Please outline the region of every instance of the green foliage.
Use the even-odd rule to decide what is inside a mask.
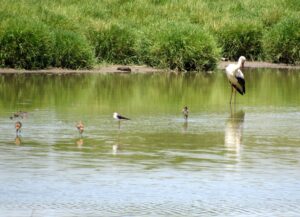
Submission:
[[[296,16],[287,17],[283,19],[269,31],[266,32],[263,38],[263,44],[266,57],[270,60],[277,63],[292,63],[290,64],[300,63],[300,15]]]
[[[6,67],[32,69],[41,69],[55,66],[56,67],[62,67],[75,69],[80,68],[92,68],[94,56],[92,47],[89,44],[87,40],[79,35],[69,31],[57,31],[54,33],[51,31],[44,25],[37,22],[26,22],[18,21],[17,23],[13,23],[7,26],[7,30],[0,33],[0,66]]]
[[[118,25],[112,25],[110,26],[91,33],[91,39],[95,49],[96,58],[100,61],[113,62],[111,63],[127,64],[136,62],[137,54],[135,49],[135,45],[136,38],[133,30],[128,27],[122,27]]]
[[[105,0],[101,1],[95,0],[80,1],[76,0],[54,0],[50,1],[38,0],[14,1],[0,0],[0,67],[15,67],[33,69],[57,66],[71,68],[93,67],[94,59],[100,62],[108,62],[114,64],[145,64],[182,70],[213,70],[222,48],[222,56],[237,59],[241,54],[252,60],[262,60],[266,57],[274,62],[299,63],[299,39],[297,31],[299,16],[300,0],[238,0],[234,1],[226,0],[189,0],[185,1],[171,0],[141,0],[137,1],[129,0]]]
[[[56,35],[56,48],[54,52],[54,59],[53,66],[58,67],[69,68],[73,69],[84,68],[91,68],[94,62],[94,53],[92,47],[89,45],[87,40],[79,35],[73,32],[67,31],[57,31],[55,35]]]
[[[145,58],[144,61],[150,65],[171,68],[169,69],[186,70],[188,71],[193,70],[212,70],[216,65],[219,55],[219,51],[213,37],[198,26],[193,25],[176,24],[172,23],[163,25],[160,29],[154,29],[146,35],[145,41],[140,41],[141,53],[143,54],[141,58]],[[147,42],[147,38],[151,38]]]
[[[262,52],[262,45],[261,41],[262,37],[262,29],[261,25],[253,22],[236,21],[226,25],[219,29],[217,33],[218,41],[220,45],[223,49],[223,56],[235,60],[239,58],[239,56],[244,56],[248,59],[252,59],[253,60],[257,59],[261,56]]]
[[[30,25],[33,23],[27,22],[17,21],[20,24],[12,23],[6,31],[3,31],[0,37],[0,62],[2,66],[15,68],[36,69],[45,68],[49,67],[53,59],[53,52],[55,41],[54,35],[50,32],[48,28],[36,22],[35,25]]]

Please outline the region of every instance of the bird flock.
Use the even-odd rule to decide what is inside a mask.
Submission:
[[[241,70],[244,66],[246,59],[244,56],[241,56],[236,64],[230,64],[225,68],[225,72],[227,76],[229,82],[231,86],[231,94],[229,103],[232,104],[232,95],[234,95],[234,104],[236,100],[236,92],[238,92],[242,95],[244,95],[246,91],[245,88],[245,81],[244,76]],[[27,117],[28,113],[26,112],[21,111],[14,113],[12,116],[8,117],[12,120],[16,118],[20,118],[22,119]],[[113,113],[113,118],[118,121],[118,125],[120,129],[120,127],[121,121],[126,120],[130,120],[130,119],[124,116],[123,116],[116,112]],[[15,122],[16,135],[18,139],[21,133],[22,124],[19,120]],[[79,133],[81,137],[84,131],[84,125],[82,121],[80,120],[75,126]],[[189,110],[187,106],[184,106],[182,110],[183,117],[185,121],[186,122],[187,122],[189,114]]]

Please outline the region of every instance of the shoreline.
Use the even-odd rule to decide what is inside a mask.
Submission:
[[[169,72],[174,71],[169,69],[163,69],[155,68],[144,65],[138,66],[140,65],[106,65],[104,66],[97,66],[91,69],[82,69],[76,70],[72,69],[54,68],[35,70],[18,69],[8,68],[0,68],[0,74],[44,74],[42,73],[49,74],[88,74],[86,73],[95,74],[101,74],[120,73],[124,74],[137,73],[151,73],[164,72],[168,71]],[[284,64],[280,63],[280,64],[265,62],[253,61],[249,62],[249,61],[245,63],[245,68],[264,68],[277,69],[296,70],[300,70],[300,65],[292,65]],[[229,61],[220,61],[216,69],[221,70],[225,69],[226,66],[231,63],[236,63]],[[121,70],[117,68],[124,68],[130,70]]]
[[[300,70],[300,65],[292,65],[281,63],[273,63],[261,61],[246,61],[245,66],[245,68],[261,68],[278,69],[285,69]],[[225,69],[226,66],[231,63],[235,63],[237,62],[225,61],[221,61],[220,63],[219,61],[217,68],[220,69]]]

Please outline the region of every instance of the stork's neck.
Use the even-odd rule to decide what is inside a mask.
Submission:
[[[239,59],[237,64],[238,68],[241,68],[243,63],[243,60],[241,58]]]
[[[237,65],[238,69],[243,68],[244,67],[244,63],[246,60],[247,59],[243,56],[241,56],[238,61]]]

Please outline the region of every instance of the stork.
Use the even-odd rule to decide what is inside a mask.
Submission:
[[[246,94],[245,93],[245,81],[244,76],[241,70],[244,66],[246,59],[244,56],[240,56],[237,64],[229,64],[226,68],[226,74],[229,81],[231,85],[231,92],[230,103],[231,105],[233,91],[234,93],[234,103],[235,101],[236,95],[236,91],[237,91],[242,95]]]

